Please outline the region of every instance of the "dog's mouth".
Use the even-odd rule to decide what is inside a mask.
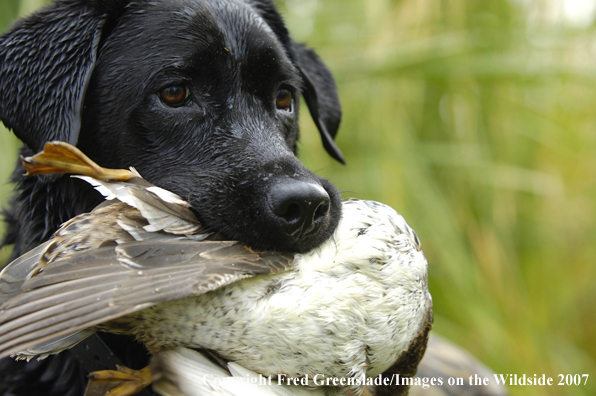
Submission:
[[[231,200],[221,200],[215,206],[207,202],[208,196],[191,196],[191,203],[198,218],[211,230],[228,239],[242,241],[253,248],[289,252],[303,253],[318,246],[331,236],[338,224],[341,214],[341,201],[338,192],[333,185],[324,179],[300,180],[286,178],[264,187],[238,192]],[[220,211],[207,213],[199,209],[206,207],[219,207]]]

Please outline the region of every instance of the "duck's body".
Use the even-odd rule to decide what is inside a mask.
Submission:
[[[110,198],[118,198],[66,223],[50,241],[12,263],[0,273],[0,355],[44,356],[68,348],[98,330],[134,335],[153,354],[180,347],[209,349],[222,357],[263,375],[309,378],[311,386],[316,375],[341,379],[371,377],[382,373],[391,367],[415,367],[422,355],[431,321],[431,300],[427,285],[427,264],[416,236],[400,215],[385,205],[370,201],[352,200],[344,202],[342,221],[331,238],[306,254],[254,251],[239,242],[216,240],[202,228],[183,200],[146,182],[88,180]]]
[[[330,240],[307,254],[296,254],[293,270],[271,275],[262,275],[231,284],[197,297],[166,302],[121,318],[105,325],[106,329],[134,335],[153,353],[179,346],[214,350],[222,357],[265,375],[285,374],[291,377],[313,377],[318,374],[341,378],[378,375],[391,366],[419,332],[431,303],[427,290],[426,263],[414,235],[400,216],[386,206],[368,201],[351,200],[343,203],[344,214],[338,230]]]

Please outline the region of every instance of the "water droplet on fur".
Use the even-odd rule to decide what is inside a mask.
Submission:
[[[143,275],[143,271],[138,271],[137,274],[139,275]]]
[[[155,288],[154,291],[155,293],[159,293],[163,290],[160,288]]]

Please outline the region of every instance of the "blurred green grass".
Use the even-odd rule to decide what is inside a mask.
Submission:
[[[512,395],[596,395],[596,221],[596,28],[588,11],[573,15],[565,11],[571,0],[482,1],[472,0],[288,0],[279,2],[293,36],[315,48],[332,69],[337,79],[345,115],[337,140],[347,158],[347,166],[338,165],[325,155],[314,127],[304,111],[300,156],[311,169],[334,182],[346,197],[354,196],[386,202],[402,213],[421,238],[430,266],[430,281],[435,307],[435,331],[464,346],[498,373],[551,375],[558,384],[558,374],[591,374],[587,386],[510,387]],[[42,1],[0,0],[0,28],[4,29],[9,20],[38,6]],[[10,134],[0,130],[0,170],[5,181],[16,159],[16,143]],[[5,202],[10,187],[3,184],[0,199]]]

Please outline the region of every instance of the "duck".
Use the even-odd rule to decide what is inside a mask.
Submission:
[[[328,394],[350,390],[358,393],[375,384],[376,377],[398,378],[390,387],[393,394],[407,394],[408,385],[399,384],[399,377],[412,377],[425,349],[432,322],[432,298],[428,289],[428,266],[417,235],[393,208],[375,201],[352,199],[342,202],[342,218],[332,237],[307,253],[256,250],[239,241],[232,241],[201,225],[189,204],[176,194],[160,188],[143,179],[135,169],[108,169],[100,167],[75,147],[63,142],[48,142],[40,154],[22,159],[28,176],[69,173],[93,185],[106,199],[101,205],[64,223],[51,239],[10,263],[0,273],[0,357],[13,356],[18,359],[44,358],[72,347],[97,331],[133,336],[155,357],[161,372],[177,367],[171,356],[187,358],[195,351],[205,351],[249,373],[274,379],[287,378],[310,389],[324,390]],[[128,369],[92,373],[87,395],[106,394],[89,389],[102,381],[117,382],[109,394],[122,396],[136,393],[156,380],[149,367],[138,372]]]

